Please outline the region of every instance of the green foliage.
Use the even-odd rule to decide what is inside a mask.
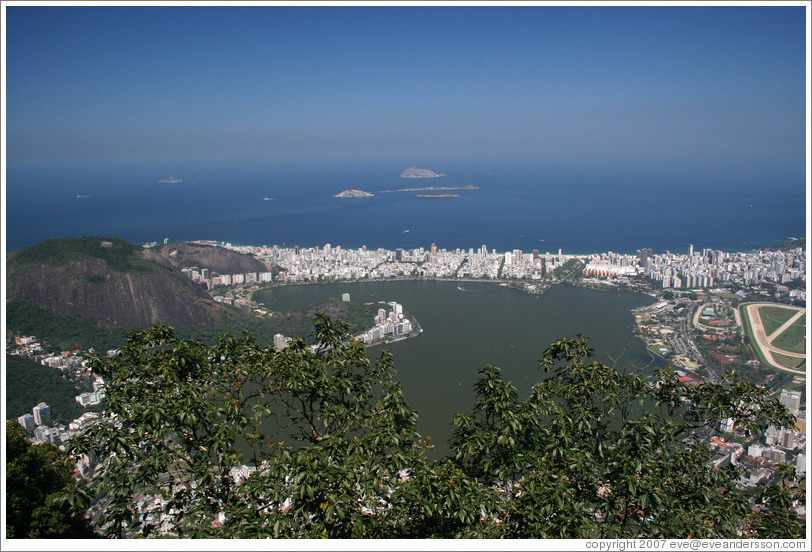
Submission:
[[[95,348],[98,352],[116,348],[124,341],[126,330],[122,328],[105,329],[97,321],[79,316],[66,316],[26,301],[17,299],[10,301],[6,304],[7,321],[7,328],[20,335],[33,335],[51,346],[60,350],[86,349]]]
[[[14,419],[27,413],[31,413],[33,407],[43,401],[50,406],[53,420],[57,423],[67,424],[72,420],[82,415],[85,410],[74,400],[81,392],[93,390],[88,384],[78,385],[64,378],[57,369],[42,365],[32,360],[6,354],[6,411],[8,419]]]
[[[30,538],[90,538],[96,536],[83,512],[89,505],[90,495],[85,487],[76,483],[73,478],[73,464],[70,457],[51,444],[32,445],[26,441],[23,431],[16,423],[8,421],[6,427],[6,537],[15,539]]]
[[[90,236],[80,238],[58,239],[50,239],[35,245],[10,253],[7,257],[9,264],[44,264],[52,266],[58,266],[71,262],[94,258],[103,260],[111,270],[125,271],[151,271],[149,263],[142,261],[138,256],[141,248],[118,238]],[[103,247],[102,242],[111,245]]]
[[[243,313],[235,309],[229,311],[221,323],[212,328],[176,328],[177,337],[189,339],[196,338],[213,345],[224,334],[239,334],[247,330],[261,343],[272,343],[274,335],[278,333],[288,336],[299,336],[309,343],[315,343],[315,335],[313,329],[319,313],[327,313],[332,319],[341,320],[349,324],[350,332],[355,335],[370,328],[373,325],[377,310],[383,306],[379,304],[368,305],[360,303],[344,302],[333,298],[307,307],[298,311],[293,311],[271,318],[261,318]]]
[[[471,410],[455,416],[451,456],[429,460],[430,441],[415,433],[416,413],[409,407],[395,376],[391,355],[385,352],[372,364],[361,344],[351,340],[348,325],[320,314],[315,322],[316,350],[310,350],[300,338],[281,351],[259,346],[251,336],[224,337],[214,346],[177,338],[171,328],[160,326],[131,334],[119,357],[93,364],[108,384],[108,417],[71,442],[74,453],[96,453],[101,460],[95,480],[101,524],[109,536],[153,535],[160,517],[177,537],[302,538],[723,538],[752,533],[775,536],[796,534],[798,522],[791,506],[804,484],[764,487],[762,513],[754,519],[735,470],[713,468],[710,452],[699,437],[715,430],[721,419],[732,418],[747,431],[762,431],[768,424],[785,425],[794,421],[784,408],[757,386],[737,381],[686,388],[672,372],[661,372],[657,385],[594,362],[585,337],[555,341],[539,362],[547,377],[523,400],[495,366],[484,367],[475,386],[477,397]],[[244,463],[257,469],[238,484],[229,470]],[[136,496],[151,498],[138,504]]]
[[[579,276],[582,271],[584,265],[578,258],[573,258],[563,263],[563,264],[547,274],[547,278],[556,279],[569,276],[571,274],[576,277]]]

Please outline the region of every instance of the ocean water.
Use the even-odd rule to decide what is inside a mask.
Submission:
[[[611,251],[629,254],[648,246],[656,252],[687,252],[689,245],[732,251],[763,247],[805,235],[805,182],[787,177],[753,178],[668,172],[609,170],[481,160],[418,164],[448,175],[440,178],[406,179],[398,176],[413,160],[378,160],[374,161],[207,163],[173,167],[139,164],[96,167],[8,168],[6,187],[6,238],[9,251],[48,239],[89,235],[115,236],[140,245],[149,241],[211,239],[247,245],[314,246],[329,243],[346,247],[427,248],[434,242],[441,248],[476,248],[485,245],[500,252],[517,248],[527,251],[582,253]],[[383,192],[405,187],[446,186],[473,184],[480,189],[454,191],[459,198],[420,198],[416,192]],[[351,187],[376,194],[371,198],[341,199],[332,196]],[[157,182],[171,174],[184,180],[176,184]]]

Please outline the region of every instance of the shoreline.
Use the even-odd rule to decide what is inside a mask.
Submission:
[[[620,255],[636,255],[641,249],[645,249],[646,245],[641,245],[637,250],[592,250],[588,252],[577,251],[571,252],[564,252],[564,247],[544,249],[545,253],[548,252],[552,255],[557,256],[556,250],[562,250],[561,257],[586,257],[604,254],[610,252]],[[237,243],[221,239],[191,239],[189,240],[180,240],[176,243],[194,243],[224,247],[228,243],[231,248],[247,247],[254,248],[268,247],[267,244]],[[805,236],[791,241],[773,243],[772,245],[758,248],[746,249],[736,249],[708,247],[710,249],[730,254],[751,254],[777,246],[806,240]],[[366,244],[356,247],[347,247],[337,243],[345,250],[356,250],[365,247],[369,250],[382,250],[393,253],[398,249],[410,250],[426,246],[398,246],[393,249],[382,246],[370,246]],[[279,245],[275,243],[272,247],[277,247],[281,249],[291,249],[298,248],[303,249],[322,248],[325,242],[316,245],[286,244]],[[664,255],[667,251],[674,255],[687,255],[687,253],[680,253],[676,247],[672,249],[664,249],[660,251],[654,251],[654,255]],[[448,251],[458,250],[465,251],[472,248],[476,249],[482,244],[475,246],[443,246]],[[514,247],[508,248],[500,248],[494,247],[490,250],[495,252],[499,250],[510,251],[519,248]],[[542,247],[536,246],[531,249],[538,249],[541,254]]]

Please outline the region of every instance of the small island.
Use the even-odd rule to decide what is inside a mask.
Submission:
[[[417,194],[417,197],[432,198],[448,198],[459,197],[459,194],[443,193],[424,193],[420,194]]]
[[[375,195],[365,191],[354,189],[343,190],[341,193],[335,195],[334,197],[341,198],[352,198],[371,197]]]
[[[423,187],[401,188],[396,191],[401,192],[428,191],[436,191],[459,190],[470,190],[479,189],[479,186],[471,184],[462,184],[464,185],[447,186]]]
[[[412,166],[407,168],[399,175],[403,178],[433,178],[442,176],[446,175],[437,173],[429,169],[421,168],[416,166]]]

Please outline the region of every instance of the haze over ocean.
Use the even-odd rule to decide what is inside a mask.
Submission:
[[[117,236],[136,244],[164,240],[214,239],[244,245],[319,246],[329,243],[345,247],[396,248],[429,247],[432,242],[448,249],[487,246],[501,251],[513,249],[574,253],[612,251],[630,254],[643,247],[661,251],[686,252],[689,244],[731,251],[752,250],[804,235],[804,186],[787,179],[774,179],[769,186],[745,181],[719,183],[708,177],[694,176],[567,173],[544,167],[497,164],[490,166],[431,166],[449,176],[429,179],[405,179],[398,176],[405,165],[326,162],[317,166],[286,166],[282,164],[182,167],[172,173],[184,180],[177,184],[159,183],[157,178],[168,175],[150,168],[109,168],[102,170],[9,170],[9,177],[16,185],[8,187],[7,240],[8,251],[50,238],[90,235]],[[451,191],[459,198],[420,198],[416,192],[383,192],[399,188],[475,184],[480,189]],[[332,196],[351,187],[375,193],[372,198],[340,199]]]
[[[246,244],[405,248],[422,247],[519,249],[570,253],[687,250],[689,246],[746,251],[807,234],[807,62],[808,5],[720,6],[338,6],[322,7],[20,6],[3,4],[6,31],[5,246],[9,251],[55,237],[108,234],[136,243],[163,240],[214,239]],[[418,198],[412,193],[379,193],[386,188],[475,184],[455,198]],[[449,175],[438,179],[400,179],[400,171],[414,163]],[[332,196],[350,187],[375,193],[368,199],[342,200]],[[158,183],[169,175],[183,179],[178,184]]]

